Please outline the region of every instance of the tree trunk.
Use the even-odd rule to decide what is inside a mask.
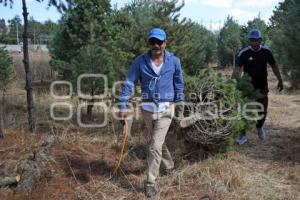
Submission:
[[[87,110],[87,119],[90,120],[92,119],[92,111],[94,104],[94,99],[92,99],[88,101]]]
[[[88,120],[92,120],[92,111],[94,104],[94,97],[93,99],[94,95],[94,91],[95,93],[94,87],[94,83],[92,87],[91,85],[91,89],[90,94],[92,98],[89,100],[88,99],[87,110],[87,118]]]
[[[236,57],[234,52],[233,54],[233,68],[235,68],[236,62]]]
[[[2,100],[2,101],[0,105],[0,139],[3,139],[4,137],[5,132],[4,131],[4,119],[5,103],[5,93],[3,89]]]
[[[3,118],[3,112],[2,105],[0,105],[0,139],[3,139],[4,137],[4,124],[3,121],[4,123]]]
[[[22,0],[22,4],[24,21],[23,41],[23,53],[24,57],[23,61],[26,75],[26,84],[25,88],[27,93],[27,103],[28,117],[29,129],[32,133],[35,129],[35,118],[34,111],[33,98],[32,79],[32,75],[29,64],[29,60],[28,41],[28,14],[26,4],[26,0]]]

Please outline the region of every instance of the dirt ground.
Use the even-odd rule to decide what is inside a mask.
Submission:
[[[255,132],[247,132],[248,142],[242,146],[237,146],[236,151],[199,160],[191,160],[186,156],[182,156],[174,135],[170,134],[168,138],[175,160],[176,169],[172,175],[159,177],[160,194],[154,199],[180,199],[195,200],[208,195],[213,199],[274,200],[300,200],[300,94],[287,92],[279,93],[275,91],[276,81],[273,76],[270,76],[269,112],[265,126],[266,134],[266,141],[260,142]],[[7,200],[19,199],[30,200],[72,200],[129,199],[145,199],[143,192],[143,183],[146,166],[145,128],[141,125],[135,125],[132,130],[136,133],[129,141],[125,159],[121,167],[121,171],[118,177],[111,175],[115,163],[116,153],[116,135],[112,132],[118,132],[118,128],[114,127],[105,133],[98,130],[83,130],[69,123],[57,129],[55,133],[55,141],[50,151],[49,160],[49,171],[51,175],[41,181],[30,195],[22,194],[16,191],[14,187],[0,189],[0,199]],[[7,129],[6,138],[0,142],[0,177],[12,173],[18,159],[35,147],[38,141],[43,139],[47,134],[43,129],[35,135],[16,129]]]

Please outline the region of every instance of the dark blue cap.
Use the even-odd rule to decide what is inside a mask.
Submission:
[[[158,28],[154,28],[150,30],[148,34],[148,40],[151,38],[155,38],[162,41],[165,41],[167,37],[165,31],[162,29]]]
[[[248,39],[261,39],[262,38],[261,31],[257,29],[253,29],[249,32],[248,37]]]

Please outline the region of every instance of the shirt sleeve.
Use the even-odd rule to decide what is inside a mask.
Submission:
[[[137,60],[135,60],[130,67],[129,71],[128,72],[124,83],[122,89],[120,101],[119,107],[121,111],[125,110],[127,108],[128,102],[129,99],[132,93],[132,91],[134,87],[138,81],[139,77],[139,64]]]
[[[175,67],[176,67],[173,80],[174,86],[174,94],[175,92],[174,98],[174,102],[183,102],[184,100],[184,83],[183,74],[180,61],[178,58],[175,63]]]
[[[243,53],[239,53],[237,57],[237,61],[238,65],[236,66],[240,67],[244,66],[245,62],[244,64],[244,58]]]
[[[272,53],[269,49],[267,52],[267,60],[268,64],[273,65],[276,63],[276,62]]]

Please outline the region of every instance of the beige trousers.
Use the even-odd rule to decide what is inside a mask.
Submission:
[[[147,159],[148,166],[146,178],[145,182],[150,185],[155,184],[156,179],[159,174],[159,170],[161,161],[166,169],[170,169],[174,168],[174,163],[170,153],[166,145],[165,140],[167,133],[174,115],[174,105],[170,105],[165,111],[158,113],[153,113],[142,110],[144,120],[149,133],[149,145]]]

